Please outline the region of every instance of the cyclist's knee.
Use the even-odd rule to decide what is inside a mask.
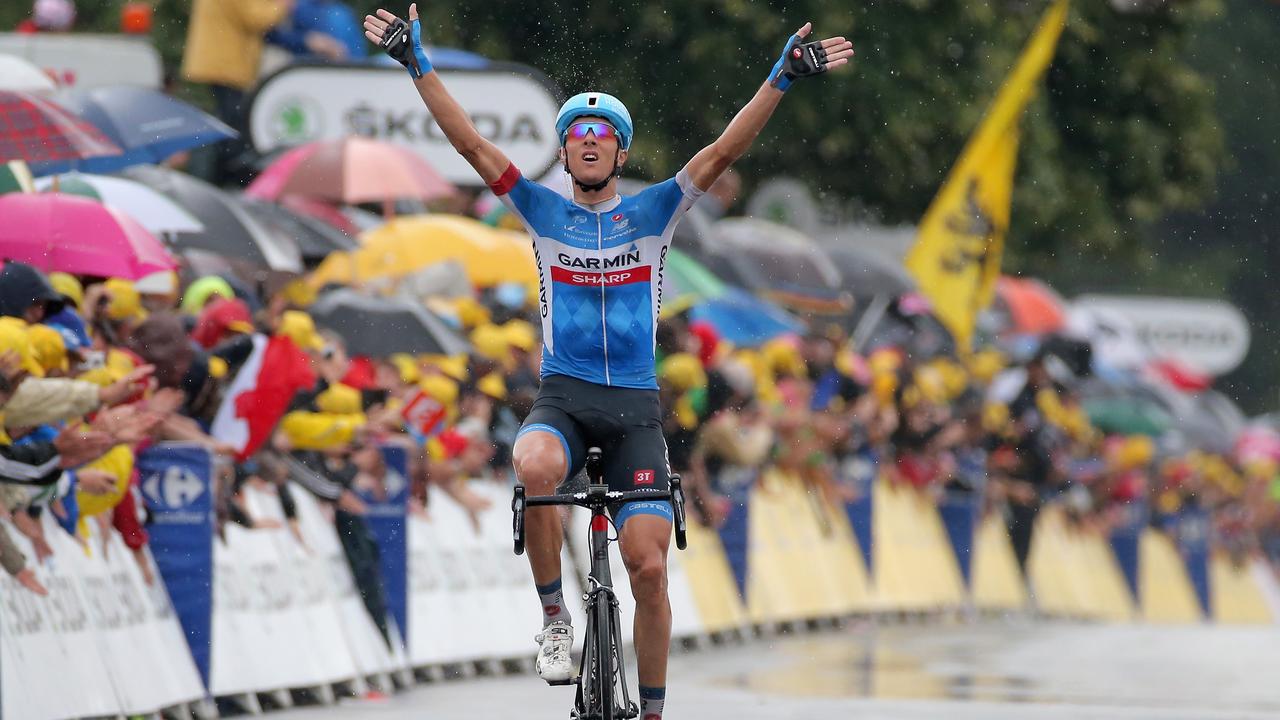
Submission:
[[[659,548],[655,546],[650,550],[633,554],[625,559],[631,583],[633,595],[638,603],[644,603],[648,601],[658,601],[666,597],[667,589],[667,579],[666,562]]]
[[[530,432],[520,437],[513,449],[513,463],[518,479],[535,494],[550,494],[563,479],[567,471],[567,459],[559,439],[546,432]]]

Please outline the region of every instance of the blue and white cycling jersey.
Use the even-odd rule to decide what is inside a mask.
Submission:
[[[663,268],[676,223],[703,193],[693,185],[684,169],[667,181],[649,187],[634,196],[618,197],[595,206],[583,206],[526,178],[512,165],[491,188],[532,235],[540,282],[539,302],[543,334],[542,376],[560,374],[603,385],[656,390],[655,357],[655,334],[661,302]]]

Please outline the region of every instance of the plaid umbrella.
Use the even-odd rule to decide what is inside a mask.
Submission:
[[[23,160],[29,163],[117,155],[121,153],[121,149],[104,136],[100,131],[50,100],[22,92],[0,90],[0,162]]]

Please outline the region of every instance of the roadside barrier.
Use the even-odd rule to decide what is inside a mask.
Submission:
[[[213,460],[204,450],[163,444],[139,456],[140,488],[152,515],[150,562],[157,579],[149,586],[119,535],[92,522],[85,547],[56,526],[48,512],[41,518],[55,555],[39,565],[27,539],[5,524],[51,594],[42,598],[0,577],[0,716],[25,719],[151,714],[192,703],[208,712],[210,697],[231,698],[254,712],[259,694],[287,706],[294,690],[306,690],[328,703],[337,693],[389,687],[411,670],[492,668],[512,660],[527,668],[541,624],[527,560],[512,553],[508,485],[476,480],[468,488],[491,506],[473,516],[444,492],[433,492],[426,514],[408,513],[402,470],[387,476],[385,495],[369,498],[368,525],[378,542],[389,620],[385,639],[366,611],[330,509],[296,486],[297,529],[289,528],[277,495],[270,487],[245,487],[242,495],[253,517],[277,521],[281,527],[251,530],[230,524],[215,534],[212,513]],[[954,495],[941,511],[932,497],[882,479],[864,486],[865,493],[838,505],[796,476],[768,468],[742,482],[727,522],[717,530],[690,523],[688,551],[670,553],[669,584],[676,639],[695,639],[870,613],[918,613],[972,608],[986,612],[1025,612],[1101,621],[1280,623],[1280,585],[1262,559],[1197,554],[1185,527],[1172,533],[1127,523],[1109,537],[1073,521],[1051,502],[1038,515],[1024,582],[1000,513],[982,514],[974,499]],[[580,624],[586,514],[569,514],[563,577],[571,612]],[[631,593],[619,592],[625,637],[631,638]],[[624,587],[627,575],[621,557],[612,554],[614,581]],[[1203,594],[1189,569],[1191,562],[1203,562]]]

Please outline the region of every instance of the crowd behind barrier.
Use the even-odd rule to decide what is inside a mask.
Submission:
[[[64,534],[52,534],[58,561],[40,572],[50,594],[38,597],[7,577],[0,584],[1,712],[10,718],[50,718],[152,713],[218,696],[252,704],[254,695],[308,689],[324,701],[355,688],[392,687],[388,678],[414,670],[526,660],[540,619],[528,608],[529,567],[510,551],[509,484],[491,479],[468,481],[468,489],[492,504],[476,515],[445,493],[432,499],[429,512],[411,512],[402,497],[397,521],[406,551],[387,577],[400,573],[406,622],[385,639],[364,609],[332,522],[322,505],[301,487],[294,487],[298,533],[288,529],[278,493],[268,486],[245,489],[246,504],[258,517],[279,519],[281,525],[253,530],[232,524],[217,536],[207,523],[212,550],[202,567],[145,557],[165,583],[147,583],[116,530],[91,527],[83,546]],[[745,537],[693,523],[687,551],[671,557],[670,580],[675,640],[734,637],[757,628],[793,627],[815,620],[961,610],[1111,621],[1280,623],[1280,586],[1261,559],[1241,567],[1220,553],[1209,560],[1210,613],[1204,612],[1189,581],[1187,566],[1168,536],[1146,528],[1140,533],[1136,593],[1131,591],[1106,535],[1070,524],[1061,508],[1051,507],[1039,516],[1027,594],[1003,521],[977,512],[961,534],[949,535],[940,510],[916,490],[877,479],[872,490],[872,571],[858,543],[853,525],[866,519],[808,489],[800,478],[770,468],[738,510],[748,515]],[[177,505],[170,511],[200,513],[200,496],[212,494],[207,472],[199,490],[165,488],[164,483],[186,483],[192,455],[161,446],[145,464],[159,501]],[[189,614],[171,604],[165,586],[178,587],[190,573],[210,580],[207,633],[196,632]],[[580,597],[587,517],[575,511],[567,520],[566,576],[570,596]],[[208,665],[202,673],[184,636],[207,638]],[[625,593],[620,598],[625,619],[634,607]],[[734,564],[746,569],[747,578],[735,578]],[[179,605],[192,605],[192,598],[178,593]],[[971,570],[961,572],[961,548]]]

